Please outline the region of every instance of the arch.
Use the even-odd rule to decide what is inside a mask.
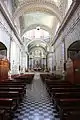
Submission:
[[[30,1],[30,0],[26,2],[24,2],[24,3],[20,5],[21,6],[17,8],[13,16],[14,16],[14,19],[16,19],[16,17],[19,17],[23,15],[24,14],[30,12],[28,13],[32,12],[39,11],[51,14],[51,15],[55,15],[60,22],[62,21],[62,17],[60,12],[58,8],[55,4],[56,3],[53,4],[48,1],[44,2],[45,1],[40,2],[40,0],[38,1],[34,1],[36,0]]]
[[[46,52],[47,43],[45,41],[39,40],[32,40],[34,41],[30,41],[27,45],[28,50],[29,52],[32,48],[36,48],[37,47],[38,49],[37,44],[39,44],[39,47],[43,48]],[[43,44],[44,44],[44,45],[43,46]]]
[[[28,45],[34,42],[34,43],[39,42],[43,43],[47,46],[48,46],[47,42],[46,42],[42,40],[31,40],[31,41],[27,43],[27,48],[28,46]]]
[[[35,45],[33,46],[29,48],[28,47],[28,51],[32,51],[30,50],[33,49],[38,48],[36,49],[40,48],[44,49],[45,52],[47,50],[42,46],[41,45],[38,47]]]
[[[38,26],[40,26],[40,28],[44,30],[49,32],[51,36],[53,31],[51,31],[53,30],[48,27],[44,25],[40,24],[33,24],[23,30],[21,33],[21,35],[22,37],[25,33],[26,32],[35,28]]]
[[[0,50],[7,50],[7,48],[1,41],[0,44]]]
[[[32,47],[30,51],[27,53],[31,53],[31,52],[36,50],[37,49],[42,49],[46,54],[47,51],[41,46],[39,47]]]
[[[77,54],[80,50],[80,40],[78,40],[76,41],[71,44],[70,45],[67,50],[67,57],[69,58],[70,57],[71,58]]]
[[[68,48],[69,51],[76,51],[76,50],[80,51],[80,40],[78,40],[76,41],[71,44],[70,45]]]
[[[6,56],[7,58],[7,47],[5,45],[5,43],[4,45],[1,41],[0,44],[0,54]]]

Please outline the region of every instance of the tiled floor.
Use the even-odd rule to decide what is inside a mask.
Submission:
[[[55,118],[54,115],[57,114],[52,111],[54,111],[54,107],[49,96],[47,92],[44,84],[42,83],[39,73],[35,73],[34,80],[33,78],[33,83],[31,85],[27,85],[26,94],[26,95],[23,101],[20,105],[15,113],[13,120],[59,120],[59,118]]]

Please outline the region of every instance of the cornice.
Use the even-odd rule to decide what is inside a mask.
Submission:
[[[1,30],[4,30],[11,38],[11,34],[10,31],[7,30],[5,26],[1,23],[1,20],[0,22],[0,26]]]
[[[21,36],[23,36],[26,32],[35,28],[38,26],[40,26],[40,28],[49,32],[51,36],[52,34],[52,29],[51,29],[48,27],[42,24],[30,24],[32,25],[28,25],[30,26],[26,28],[21,31]]]
[[[4,4],[4,2],[3,4],[0,0],[0,11],[1,11],[3,15],[10,27],[13,31],[18,40],[21,45],[23,45],[21,41],[20,36],[19,36],[14,24],[11,18],[9,13]]]
[[[16,9],[16,10],[13,16],[15,20],[17,15],[17,17],[24,15],[23,14],[26,12],[36,11],[40,10],[38,11],[42,11],[45,10],[43,11],[53,15],[55,14],[61,23],[62,19],[62,17],[58,7],[57,7],[54,2],[53,5],[50,0],[50,2],[47,0],[41,0],[43,1],[39,0],[28,0],[24,2]]]

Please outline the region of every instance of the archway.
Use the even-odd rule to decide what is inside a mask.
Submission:
[[[0,43],[0,58],[3,57],[1,58],[6,57],[7,57],[7,48],[1,41]]]
[[[9,67],[9,63],[7,59],[7,48],[1,41],[0,44],[0,80],[5,80],[3,81],[7,80],[8,76]]]
[[[68,47],[67,52],[67,57],[72,59],[74,57],[79,54],[80,54],[80,40],[74,42]]]
[[[66,65],[66,79],[72,83],[75,84],[73,83],[80,84],[80,40],[73,42],[69,47],[67,51],[68,55],[67,53],[68,57],[68,59]]]

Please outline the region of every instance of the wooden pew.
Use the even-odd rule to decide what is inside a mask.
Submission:
[[[5,86],[12,87],[18,87],[25,88],[25,86],[24,85],[16,84],[0,84],[0,87],[4,87],[2,86],[7,87]]]
[[[53,99],[53,96],[54,98],[55,93],[64,92],[64,93],[69,92],[80,92],[80,88],[75,88],[77,87],[73,88],[75,87],[60,87],[54,88],[56,87],[52,88],[49,90],[50,97],[51,95]]]
[[[53,81],[55,80],[51,81],[50,80],[46,81],[46,83],[47,87],[51,86],[54,85],[52,86],[59,85],[71,85],[72,87],[72,84],[66,81],[62,80],[56,81],[57,80]]]
[[[68,87],[72,88],[72,85],[68,84],[51,84],[53,85],[49,85],[48,84],[47,89],[52,90],[54,88],[70,88]]]
[[[75,114],[74,118],[76,116],[77,119],[77,116],[75,115],[79,115],[78,118],[80,119],[80,106],[73,107],[69,106],[68,107],[64,107],[60,109],[58,113],[59,113],[60,117],[60,120],[77,120],[75,119],[69,119],[72,117],[73,118],[74,113]],[[77,114],[77,113],[78,113],[79,114]]]
[[[76,99],[80,98],[80,92],[64,92],[66,93],[62,92],[57,92],[59,93],[54,93],[54,96],[53,97],[54,103],[57,103],[54,105],[58,106],[59,100],[62,99]]]
[[[15,109],[16,105],[15,101],[11,98],[0,98],[0,109],[2,109],[6,110],[10,112]]]
[[[0,90],[13,91],[19,91],[19,93],[24,93],[24,89],[20,87],[10,87],[6,86],[4,87],[0,87]]]
[[[46,82],[47,87],[54,86],[63,86],[61,85],[66,86],[71,86],[73,85],[67,82]]]
[[[17,76],[19,77],[14,77],[14,79],[23,81],[24,82],[28,84],[31,84],[34,76],[34,74],[24,74],[26,75]]]
[[[45,79],[50,77],[50,73],[48,74],[40,74],[40,76],[43,82],[45,82]]]
[[[45,79],[55,80],[58,81],[56,80],[61,80],[62,78],[62,76],[60,75],[52,74],[48,73],[50,74],[40,74],[41,77],[44,82],[45,82]]]
[[[16,108],[20,102],[21,97],[18,91],[0,91],[0,98],[12,98],[16,103]]]
[[[77,87],[73,88],[75,87],[66,87],[68,88],[63,87],[59,87],[57,88],[53,88],[51,89],[52,93],[52,94],[56,92],[64,92],[62,91],[67,92],[79,92],[80,90],[80,88],[75,88]]]
[[[21,102],[24,96],[24,89],[19,87],[0,87],[0,91],[18,91],[19,92],[20,100]]]
[[[0,109],[0,120],[10,120],[10,116],[8,116],[7,111],[3,109]]]
[[[0,84],[14,84],[14,85],[16,84],[20,85],[18,84],[26,86],[26,82],[25,84],[24,82],[20,80],[21,81],[17,80],[19,81],[15,80],[10,80],[6,81],[0,81]]]
[[[63,89],[72,88],[72,85],[65,85],[61,84],[63,85],[50,85],[46,88],[50,96],[53,96],[55,92],[59,92],[60,89],[60,92],[63,92]],[[69,90],[64,90],[67,92]]]
[[[67,99],[59,99],[58,103],[57,104],[59,109],[60,117],[61,120],[65,120],[63,119],[67,117],[72,114],[70,113],[73,112],[71,113],[75,112],[80,111],[80,98],[69,98]]]
[[[57,110],[60,116],[60,120],[77,120],[74,118],[76,118],[80,119],[80,115],[79,115],[78,111],[80,111],[80,89],[80,85],[73,85],[66,81],[60,80],[55,81],[57,80],[55,80],[45,79],[45,84],[46,82],[47,89],[49,93],[51,92],[53,98],[52,98],[54,102],[55,106],[55,107]],[[74,117],[77,116],[79,117]]]
[[[69,83],[66,83],[62,82],[64,83],[59,82],[61,83],[57,82],[48,82],[50,83],[46,83],[46,85],[73,85]]]
[[[55,80],[45,79],[45,82],[48,83],[52,84],[57,83],[65,83],[65,84],[69,83],[69,84],[71,83],[66,80]]]
[[[51,87],[52,91],[52,93],[54,98],[52,99],[55,99],[56,103],[55,101],[54,104],[55,102],[58,107],[56,108],[59,108],[60,116],[61,120],[64,120],[62,119],[66,118],[67,115],[68,117],[68,112],[70,115],[69,111],[70,112],[74,110],[76,112],[78,110],[80,110],[80,88],[76,86],[74,87],[65,87],[65,85],[62,85],[62,88],[60,85],[59,88],[57,84],[55,88],[54,86],[55,86],[54,84],[52,89]],[[61,103],[61,99],[62,97],[62,101]],[[72,106],[74,106],[73,108],[72,110]],[[75,107],[74,105],[75,103]]]
[[[80,98],[80,91],[78,92],[58,92],[54,93],[54,99],[69,98]]]
[[[71,105],[69,106],[73,105],[71,106],[76,105],[80,105],[80,98],[69,98],[71,99],[67,98],[62,98],[64,99],[59,99],[59,100],[58,104],[62,106],[68,106]]]
[[[75,111],[70,111],[66,119],[64,120],[80,120],[80,109]]]
[[[0,84],[0,88],[3,87],[8,87],[17,88],[15,87],[20,88],[21,88],[25,91],[23,92],[26,93],[26,87],[23,85],[19,85],[21,84],[17,85],[19,84]]]

